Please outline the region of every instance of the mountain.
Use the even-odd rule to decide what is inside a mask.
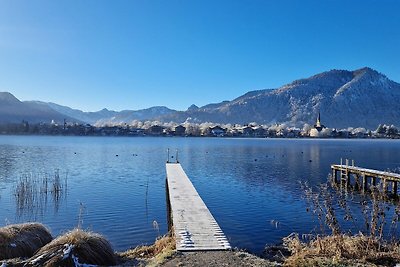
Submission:
[[[0,123],[20,123],[24,120],[30,123],[37,123],[42,122],[49,123],[53,120],[56,122],[62,123],[64,119],[74,122],[79,122],[79,120],[66,116],[48,107],[29,102],[22,102],[10,93],[8,92],[0,92]]]
[[[188,111],[194,111],[199,109],[199,107],[197,105],[193,104],[190,106],[189,107],[187,110]]]
[[[363,127],[374,129],[381,123],[400,125],[400,84],[390,80],[384,75],[368,67],[354,71],[340,70],[333,70],[321,73],[305,79],[300,79],[276,89],[268,89],[249,92],[233,100],[204,106],[197,109],[192,109],[167,115],[161,118],[165,121],[171,121],[182,122],[186,121],[199,122],[234,123],[242,124],[252,122],[263,124],[284,123],[294,126],[301,126],[306,123],[314,124],[317,114],[321,113],[323,123],[330,128]]]
[[[100,119],[96,121],[95,125],[101,126],[104,125],[115,125],[119,124],[130,123],[135,120],[141,120],[139,121],[148,120],[154,120],[178,112],[163,106],[156,106],[149,108],[135,111],[131,110],[125,110],[117,113],[113,116]]]
[[[57,104],[38,101],[31,101],[28,103],[34,103],[38,105],[45,106],[66,116],[72,117],[83,122],[98,126],[109,125],[115,125],[119,124],[130,123],[135,120],[146,120],[155,119],[176,112],[176,111],[163,106],[158,106],[140,110],[124,110],[119,112],[106,109],[106,108],[96,112],[86,112]]]
[[[51,109],[66,116],[71,117],[83,122],[91,124],[94,124],[99,120],[110,118],[117,115],[119,113],[118,112],[106,109],[106,108],[96,112],[85,112],[77,109],[73,109],[69,107],[56,104],[55,103],[38,101],[30,101],[26,103],[35,103],[35,104],[50,108]]]
[[[36,101],[22,102],[9,93],[0,93],[0,122],[20,122],[24,120],[31,122],[48,122],[52,120],[61,121],[65,118],[69,121],[80,121],[100,126],[130,123],[135,120],[158,120],[164,122],[172,122],[182,123],[186,121],[200,123],[205,122],[246,124],[252,122],[263,124],[285,123],[289,126],[296,126],[301,127],[306,123],[313,125],[319,111],[321,114],[322,123],[331,128],[363,127],[375,130],[380,123],[400,125],[400,84],[389,79],[384,75],[370,68],[365,67],[354,71],[342,70],[333,70],[321,73],[304,79],[300,79],[276,89],[268,89],[251,91],[233,100],[210,104],[200,107],[192,105],[185,111],[172,110],[166,107],[153,107],[141,110],[126,110],[118,112],[105,109],[95,112],[85,112],[56,104]]]

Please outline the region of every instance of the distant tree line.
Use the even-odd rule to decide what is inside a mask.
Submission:
[[[85,136],[187,136],[220,137],[256,137],[263,138],[267,137],[274,138],[298,138],[309,137],[332,138],[400,138],[400,132],[397,126],[381,124],[374,130],[370,130],[363,128],[356,128],[350,127],[345,129],[325,128],[318,132],[316,136],[313,133],[317,132],[313,126],[306,124],[301,128],[289,126],[285,124],[261,125],[253,122],[245,125],[235,124],[199,123],[187,123],[178,124],[173,122],[165,123],[157,121],[139,121],[135,120],[129,124],[123,123],[116,125],[96,125],[72,123],[65,122],[60,124],[54,122],[48,123],[40,123],[30,124],[27,120],[20,123],[4,123],[0,124],[0,134],[31,135],[62,135]]]

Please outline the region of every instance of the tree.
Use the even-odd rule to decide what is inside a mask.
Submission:
[[[312,127],[310,126],[312,125],[310,125],[306,123],[306,125],[305,123],[302,130],[302,134],[306,136],[308,136]]]
[[[386,128],[386,132],[387,136],[393,137],[398,135],[398,129],[393,125],[390,126]]]
[[[386,125],[379,124],[379,125],[376,130],[375,132],[378,134],[382,135],[386,133]]]
[[[196,124],[185,124],[186,130],[185,128],[185,133],[186,135],[195,136],[200,136],[201,132],[200,127]]]

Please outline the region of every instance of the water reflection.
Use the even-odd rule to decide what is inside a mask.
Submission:
[[[318,219],[306,212],[307,208],[299,182],[306,181],[314,187],[326,182],[330,171],[330,165],[339,161],[341,157],[354,159],[364,166],[377,166],[382,169],[389,167],[400,166],[400,142],[386,140],[292,140],[262,139],[237,140],[222,139],[218,140],[207,140],[209,146],[194,146],[190,149],[185,147],[184,153],[181,158],[182,164],[196,188],[229,238],[233,246],[245,247],[259,253],[266,243],[279,243],[283,237],[288,235],[292,232],[309,233],[319,229]],[[356,210],[360,209],[360,201],[356,202],[348,200],[350,207]],[[346,228],[351,230],[351,226],[344,220],[345,214],[339,214]],[[278,222],[278,228],[271,221]]]
[[[18,151],[15,147],[8,145],[0,145],[0,165],[2,170],[0,173],[0,181],[6,182],[10,182],[11,181],[9,178],[14,171],[14,169],[18,160],[17,155]]]
[[[307,181],[314,187],[325,182],[330,171],[330,164],[340,162],[340,157],[354,159],[358,165],[378,169],[394,168],[400,166],[400,142],[395,140],[316,140],[185,138],[128,138],[0,136],[0,223],[9,220],[13,222],[38,219],[49,226],[55,234],[62,233],[78,224],[105,235],[118,251],[137,245],[153,242],[159,233],[153,227],[156,220],[161,235],[167,231],[165,192],[165,171],[166,149],[179,150],[179,160],[201,196],[233,245],[255,252],[261,252],[266,243],[276,243],[291,232],[308,233],[320,224],[306,212],[307,204],[302,195],[299,181]],[[17,198],[16,188],[24,174],[29,174],[33,169],[35,177],[47,173],[49,177],[47,190],[40,190],[44,182],[36,182],[37,190],[26,187],[23,192],[37,192]],[[59,172],[61,182],[68,169],[68,184],[56,194],[50,192],[50,178],[54,176],[53,169],[63,170]],[[361,208],[357,201],[349,201],[349,206],[356,210]]]

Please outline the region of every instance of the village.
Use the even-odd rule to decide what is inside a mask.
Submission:
[[[31,124],[25,120],[20,123],[12,123],[0,125],[0,134],[41,135],[94,136],[161,136],[200,137],[240,137],[249,138],[253,137],[258,138],[357,138],[389,138],[396,139],[400,138],[400,132],[397,126],[381,124],[375,129],[355,128],[351,127],[344,129],[329,128],[322,124],[320,114],[318,114],[315,125],[304,124],[302,128],[289,126],[285,124],[263,125],[252,123],[242,125],[238,124],[196,123],[191,123],[187,122],[180,124],[171,122],[169,123],[162,123],[158,121],[134,121],[130,124],[112,125],[95,125],[65,122],[60,124],[53,121],[50,123],[41,123]]]

